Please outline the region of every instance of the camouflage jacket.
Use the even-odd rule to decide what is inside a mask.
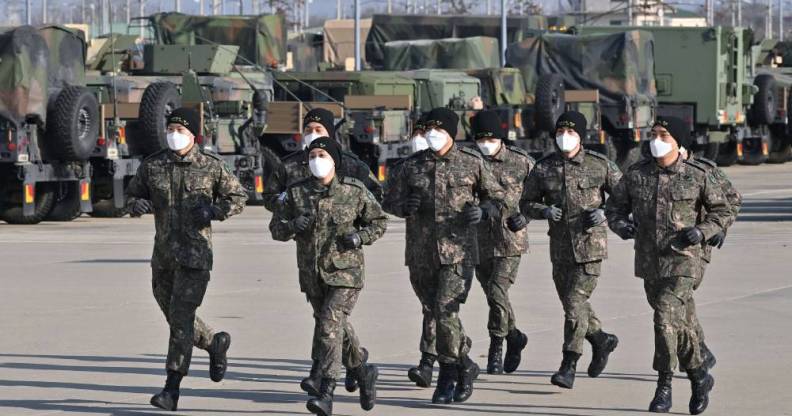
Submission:
[[[305,150],[292,153],[284,157],[279,166],[274,166],[273,170],[265,182],[263,195],[265,208],[274,212],[281,194],[292,184],[312,177],[308,164],[307,152]],[[342,166],[337,175],[343,177],[351,177],[362,181],[378,202],[382,200],[382,187],[367,165],[354,154],[343,150],[342,155]]]
[[[213,154],[204,152],[195,147],[183,158],[169,150],[163,150],[150,156],[143,161],[127,188],[127,205],[130,209],[138,199],[147,199],[153,203],[156,229],[155,243],[151,263],[153,268],[169,268],[175,264],[194,269],[211,270],[213,263],[211,236],[211,226],[202,227],[193,223],[191,211],[202,205],[212,206],[216,220],[222,220],[242,212],[247,198],[244,188],[219,157]]]
[[[720,187],[731,208],[731,215],[724,225],[724,230],[726,230],[735,222],[742,204],[742,195],[736,189],[723,171],[719,168],[715,162],[705,158],[695,157],[692,162],[699,165],[711,174]],[[703,244],[703,257],[706,262],[710,262],[713,247],[706,243],[706,240]],[[706,212],[703,208],[700,214],[700,219],[706,215]]]
[[[567,159],[557,152],[540,159],[526,181],[520,205],[522,211],[526,216],[537,219],[544,218],[542,211],[553,204],[563,210],[563,218],[557,222],[549,220],[550,252],[551,261],[555,263],[586,263],[607,258],[607,228],[605,224],[589,228],[584,227],[583,221],[585,210],[603,208],[605,203],[605,193],[611,194],[622,175],[616,164],[603,155],[589,150],[581,150],[573,159]]]
[[[730,206],[714,177],[698,164],[680,159],[666,169],[658,166],[654,159],[645,159],[633,165],[618,184],[607,203],[607,214],[611,227],[617,221],[628,221],[631,213],[637,230],[635,237],[635,275],[642,278],[657,278],[677,276],[699,277],[701,271],[702,245],[684,247],[680,240],[681,232],[684,228],[697,226],[707,240],[721,231],[732,215]],[[702,210],[706,210],[706,214],[701,218]]]
[[[445,156],[438,156],[429,149],[418,152],[408,157],[391,171],[391,178],[388,184],[388,193],[383,204],[387,212],[406,219],[406,248],[405,265],[427,264],[433,256],[441,265],[458,264],[476,265],[479,261],[477,228],[464,221],[462,213],[467,203],[478,203],[489,200],[502,210],[503,190],[489,171],[485,168],[482,157],[474,150],[454,145]],[[413,193],[419,194],[423,202],[415,215],[407,217],[404,211],[404,201]]]
[[[528,230],[524,228],[516,233],[509,230],[507,226],[507,218],[520,211],[519,204],[523,190],[523,185],[536,162],[523,149],[505,145],[493,156],[483,156],[485,166],[499,182],[504,192],[503,204],[505,208],[505,214],[498,218],[492,218],[479,224],[478,236],[480,257],[485,258],[516,256],[526,252],[528,248]]]
[[[340,246],[340,239],[349,233],[358,232],[364,245],[370,245],[385,233],[387,222],[387,217],[374,197],[359,180],[347,177],[340,179],[334,178],[328,187],[312,177],[296,183],[289,187],[282,204],[277,207],[269,226],[273,239],[280,241],[287,241],[293,239],[297,242],[297,258],[301,291],[311,295],[319,295],[322,282],[328,286],[362,288],[364,283],[364,258],[362,249],[346,250]],[[310,214],[313,219],[310,229],[300,234],[295,234],[291,221],[302,214]]]

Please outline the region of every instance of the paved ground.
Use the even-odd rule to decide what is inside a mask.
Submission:
[[[163,386],[167,327],[151,295],[149,266],[153,226],[150,218],[106,220],[82,218],[71,223],[0,227],[0,415],[83,414],[154,414],[148,404],[149,397]],[[654,390],[651,311],[645,300],[640,281],[632,277],[632,244],[614,238],[593,303],[607,330],[617,333],[621,343],[604,375],[590,380],[582,370],[572,392],[549,385],[549,376],[559,364],[563,317],[551,282],[545,223],[531,223],[531,253],[524,257],[518,282],[512,292],[519,326],[530,335],[529,345],[520,371],[508,376],[482,376],[473,397],[466,404],[438,408],[428,403],[432,392],[411,386],[404,374],[418,359],[419,309],[402,265],[404,222],[392,221],[387,235],[367,251],[367,286],[353,315],[353,324],[381,370],[380,399],[372,415],[433,415],[444,414],[631,415],[645,410]],[[789,271],[792,246],[792,164],[782,166],[738,167],[727,170],[747,198],[743,213],[716,257],[697,299],[707,338],[719,361],[714,371],[716,383],[709,415],[792,415],[792,351],[792,275]],[[262,208],[250,207],[245,214],[216,227],[216,269],[200,315],[216,327],[233,333],[231,366],[226,380],[217,385],[208,380],[206,354],[197,352],[191,377],[184,380],[180,414],[197,415],[236,414],[290,415],[307,413],[298,383],[307,371],[312,321],[309,308],[298,290],[293,244],[273,242],[267,231],[268,216]],[[485,328],[486,304],[478,286],[461,312],[479,363],[484,365],[488,340]],[[686,415],[690,389],[686,378],[676,377],[674,413]],[[353,396],[340,389],[336,410],[339,415],[363,415]],[[587,353],[580,362],[584,371],[590,358]]]

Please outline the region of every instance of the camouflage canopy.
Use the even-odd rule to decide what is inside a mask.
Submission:
[[[403,40],[462,38],[485,36],[499,39],[501,31],[500,17],[494,16],[460,16],[374,15],[372,21],[372,26],[366,39],[365,52],[367,62],[374,68],[380,69],[384,64],[385,56],[384,49],[387,42]],[[532,29],[544,29],[546,25],[546,19],[541,16],[527,16],[523,17],[509,17],[507,21],[507,39],[509,43],[522,40],[525,32]]]
[[[407,70],[427,68],[450,69],[480,69],[500,66],[500,56],[497,39],[490,37],[473,37],[469,38],[454,38],[435,40],[395,41],[384,43],[384,70]]]
[[[87,49],[85,38],[82,31],[61,26],[53,25],[38,26],[38,31],[45,41],[49,50],[49,88],[51,94],[69,85],[85,85],[85,64]]]
[[[36,29],[30,26],[23,26],[0,33],[0,117],[18,126],[23,123],[27,115],[38,115],[42,121],[46,119],[48,79],[47,75],[49,51],[45,40]]]
[[[158,13],[150,17],[155,33],[157,43],[168,44],[190,45],[201,44],[221,44],[236,45],[240,46],[237,64],[244,65],[249,61],[262,66],[270,66],[285,65],[287,37],[284,15],[236,16],[194,16],[177,13]]]
[[[528,88],[533,90],[539,77],[546,74],[560,74],[564,79],[566,88],[573,90],[594,89],[599,90],[602,102],[609,104],[621,102],[624,96],[657,96],[654,75],[654,42],[651,32],[633,30],[613,34],[570,35],[566,34],[539,33],[520,42],[509,45],[507,52],[507,65],[519,68]]]

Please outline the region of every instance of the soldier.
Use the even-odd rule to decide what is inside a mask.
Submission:
[[[589,300],[597,284],[603,258],[607,258],[607,232],[604,209],[605,193],[611,194],[622,175],[618,167],[603,155],[582,148],[581,141],[587,130],[587,120],[580,112],[568,111],[560,116],[556,123],[556,144],[558,151],[538,160],[525,185],[521,205],[523,214],[538,219],[545,218],[549,221],[550,256],[553,267],[553,279],[565,314],[563,356],[559,370],[551,378],[551,383],[562,388],[573,388],[577,362],[583,352],[584,338],[592,345],[592,357],[588,370],[589,377],[598,377],[606,367],[609,355],[618,346],[618,337],[603,331]]]
[[[465,301],[473,276],[473,269],[478,263],[477,236],[475,224],[500,215],[502,191],[489,172],[485,169],[480,154],[474,150],[456,146],[454,139],[460,118],[452,111],[444,108],[436,108],[427,115],[428,141],[431,149],[416,153],[404,161],[389,190],[389,212],[407,220],[406,264],[410,269],[411,278],[424,308],[424,336],[433,331],[425,326],[436,323],[436,356],[440,364],[440,374],[432,400],[436,403],[464,402],[473,392],[473,381],[478,373],[478,366],[469,358],[470,340],[465,334],[458,314],[461,303]],[[422,360],[418,367],[422,381],[430,381],[434,357],[430,340],[422,339]]]
[[[289,185],[312,176],[308,166],[307,148],[312,141],[320,137],[335,138],[334,121],[334,116],[329,110],[318,108],[310,111],[305,115],[303,122],[304,127],[303,150],[295,152],[284,157],[280,166],[275,166],[273,173],[266,179],[263,195],[265,208],[274,212],[280,195],[284,192]],[[379,202],[382,198],[382,191],[381,186],[367,165],[350,152],[342,151],[343,164],[339,171],[339,177],[353,177],[364,183]]]
[[[312,177],[298,182],[289,187],[282,204],[275,212],[269,226],[274,239],[281,241],[296,240],[300,286],[313,308],[316,321],[313,356],[317,359],[316,365],[321,385],[307,404],[308,410],[319,415],[328,416],[332,414],[333,397],[340,366],[342,362],[359,383],[361,408],[368,411],[375,406],[378,371],[374,365],[366,364],[349,317],[364,285],[364,264],[362,246],[371,244],[383,235],[386,228],[387,218],[378,203],[362,182],[354,178],[337,176],[336,168],[343,164],[340,147],[335,140],[325,137],[312,141],[308,148],[309,162]]]
[[[513,373],[517,369],[521,360],[521,353],[527,344],[527,336],[516,328],[515,315],[509,299],[508,291],[516,278],[522,254],[527,252],[528,245],[526,225],[528,221],[520,212],[519,203],[524,183],[535,162],[523,149],[507,145],[504,141],[505,134],[501,126],[501,121],[496,112],[488,110],[477,113],[470,121],[479,150],[483,156],[485,166],[497,177],[504,191],[504,204],[510,218],[490,218],[489,221],[479,223],[478,236],[480,261],[476,269],[476,275],[484,291],[489,307],[488,328],[491,340],[488,355],[487,374]],[[504,338],[508,342],[505,363],[503,359],[502,349]]]
[[[686,371],[692,387],[689,409],[691,414],[700,414],[706,410],[714,380],[703,363],[698,336],[687,316],[687,309],[695,283],[702,271],[702,243],[711,239],[723,230],[731,215],[730,207],[714,177],[697,163],[689,162],[680,157],[679,146],[672,134],[683,136],[678,127],[656,123],[653,128],[650,148],[653,158],[643,160],[632,166],[617,186],[608,202],[607,213],[610,228],[623,239],[635,238],[635,275],[643,279],[647,299],[654,312],[655,349],[653,367],[659,374],[655,395],[649,407],[650,412],[668,412],[671,407],[671,391],[673,372],[678,362],[680,370]]]
[[[230,345],[230,335],[224,332],[215,333],[196,314],[206,291],[212,266],[211,220],[222,221],[241,212],[247,198],[246,193],[236,177],[230,172],[220,157],[201,150],[195,143],[195,136],[200,132],[200,117],[196,111],[184,107],[173,111],[168,118],[167,131],[168,149],[156,153],[145,159],[127,188],[128,199],[127,206],[134,217],[154,212],[156,233],[151,265],[153,293],[171,328],[166,368],[168,377],[163,391],[151,398],[151,405],[167,410],[177,410],[180,382],[188,372],[193,346],[206,350],[210,356],[210,378],[217,383],[223,379],[227,366],[226,353]]]

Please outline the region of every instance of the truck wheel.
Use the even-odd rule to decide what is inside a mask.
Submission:
[[[726,143],[722,143],[719,148],[719,152],[716,161],[719,166],[723,166],[725,167],[734,165],[738,161],[737,149],[737,145],[736,141],[732,140]]]
[[[697,147],[694,153],[696,156],[705,158],[710,160],[715,161],[719,155],[720,143],[714,142],[716,143],[711,142]]]
[[[135,138],[137,142],[133,147],[141,151],[143,155],[149,155],[167,147],[166,134],[166,119],[171,112],[181,106],[181,99],[176,85],[170,82],[157,82],[149,85],[144,91],[141,101],[137,127],[139,131]]]
[[[790,138],[786,135],[785,129],[771,129],[770,136],[770,142],[768,148],[769,152],[767,162],[777,164],[786,163],[792,156],[792,143],[790,143]]]
[[[99,104],[94,94],[85,87],[75,86],[68,86],[61,91],[48,109],[45,140],[47,155],[55,160],[83,161],[88,159],[96,146],[100,125]]]
[[[560,75],[554,74],[548,74],[540,77],[537,82],[535,96],[535,114],[537,126],[540,130],[551,132],[555,131],[555,124],[557,119],[565,111],[564,88],[564,80]]]
[[[36,224],[44,220],[53,207],[55,199],[55,190],[47,183],[40,183],[36,184],[35,201],[35,211],[33,215],[27,217],[23,215],[23,210],[21,197],[22,193],[21,182],[15,191],[11,191],[20,196],[13,198],[0,208],[0,219],[10,224]]]
[[[91,217],[104,218],[119,218],[123,217],[129,213],[125,207],[121,208],[116,208],[112,199],[100,199],[93,203],[93,211],[89,214]]]
[[[760,74],[754,80],[754,85],[758,87],[758,91],[754,97],[754,101],[750,109],[751,121],[753,125],[769,125],[773,123],[778,106],[775,88],[776,83],[774,77],[769,74]]]
[[[45,218],[47,221],[55,221],[66,222],[71,221],[79,217],[81,213],[80,206],[79,182],[72,181],[55,184],[54,203],[53,207]]]

